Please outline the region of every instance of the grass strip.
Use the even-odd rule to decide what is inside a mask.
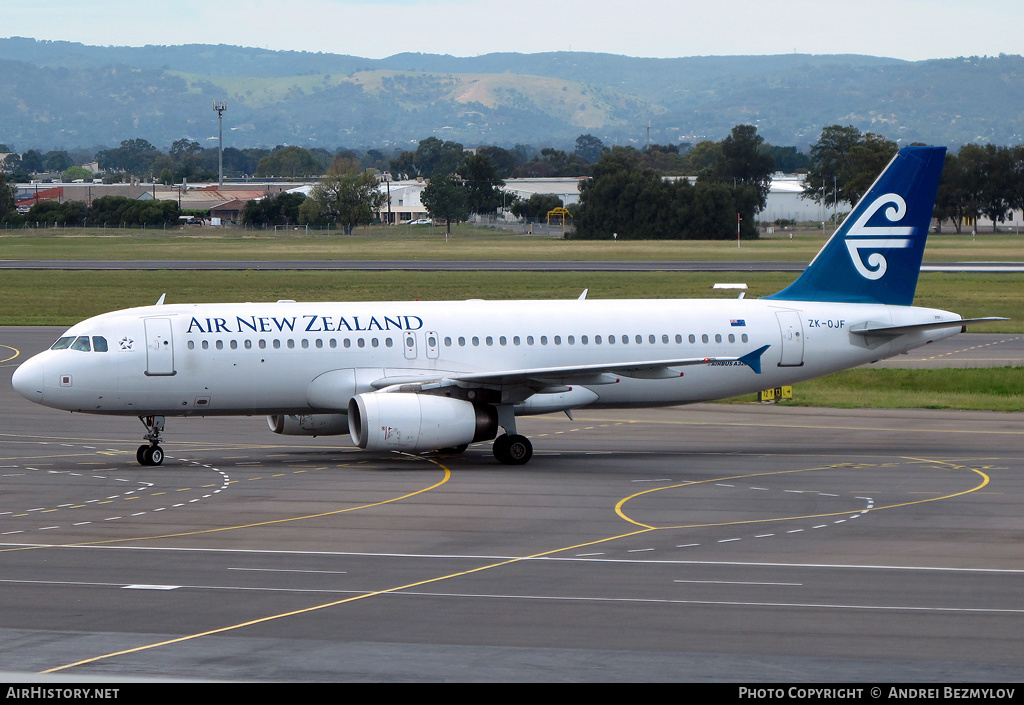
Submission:
[[[0,230],[0,259],[61,259],[80,260],[97,259],[282,260],[321,259],[485,260],[656,261],[766,261],[809,262],[832,233],[815,230],[776,233],[754,241],[744,241],[739,248],[732,239],[700,241],[688,240],[598,241],[564,240],[559,237],[526,236],[516,231],[465,224],[456,227],[452,238],[445,238],[444,228],[429,226],[373,226],[358,228],[348,237],[336,231],[210,229],[134,230],[91,228],[24,230]],[[1024,261],[1024,236],[1012,232],[976,236],[944,234],[930,236],[923,259],[927,263],[971,261]]]
[[[794,385],[792,400],[781,401],[778,405],[842,408],[911,408],[1024,412],[1024,367],[996,367],[990,368],[947,369],[875,369],[859,368],[836,373]],[[757,397],[745,396],[727,400],[727,404],[755,402]]]

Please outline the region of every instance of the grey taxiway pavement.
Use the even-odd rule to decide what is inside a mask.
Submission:
[[[13,392],[8,381],[17,363],[52,342],[57,329],[0,328],[0,661],[4,670],[71,677],[253,680],[722,681],[1019,681],[1024,675],[1024,511],[1024,414],[841,410],[712,405],[551,415],[520,421],[537,453],[522,469],[500,466],[481,443],[459,456],[378,455],[355,452],[346,438],[275,437],[261,418],[167,420],[165,466],[143,469],[133,459],[143,429],[136,419],[73,415],[33,405]],[[947,362],[1019,348],[1021,336],[959,336],[929,351]]]

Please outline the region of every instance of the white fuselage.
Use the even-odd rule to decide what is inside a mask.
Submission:
[[[650,379],[623,373],[595,384],[577,383],[572,391],[507,399],[520,415],[572,408],[682,404],[728,397],[792,383],[884,358],[960,332],[959,326],[874,339],[850,332],[858,324],[905,325],[959,319],[958,315],[943,311],[903,306],[763,300],[588,300],[516,301],[195,304],[140,307],[97,316],[73,326],[63,337],[104,338],[107,351],[69,347],[45,351],[21,366],[19,388],[35,389],[34,401],[68,411],[145,416],[344,413],[351,396],[413,379],[441,378],[460,373],[566,367],[699,357],[736,358],[766,345],[759,374],[743,363],[734,361],[679,367],[678,376]]]

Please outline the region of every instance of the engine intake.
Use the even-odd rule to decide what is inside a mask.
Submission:
[[[465,400],[416,393],[363,393],[349,400],[349,426],[352,440],[358,447],[370,450],[384,450],[421,451],[453,447],[473,442],[492,439],[496,436],[498,427],[497,411],[493,406],[477,405]]]

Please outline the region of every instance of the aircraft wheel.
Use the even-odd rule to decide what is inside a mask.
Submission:
[[[147,466],[158,466],[162,464],[164,459],[164,452],[159,445],[154,446],[144,445],[138,448],[137,453],[137,459],[140,465]]]
[[[516,434],[511,436],[506,434],[498,437],[495,441],[493,447],[493,454],[500,463],[512,465],[524,465],[532,458],[533,451],[531,442],[524,436]]]

